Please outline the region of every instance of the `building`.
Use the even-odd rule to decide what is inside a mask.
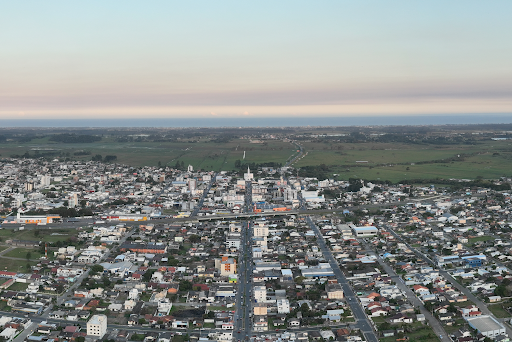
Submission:
[[[96,339],[101,339],[106,334],[107,330],[107,316],[105,315],[100,315],[96,314],[98,315],[93,315],[89,321],[87,323],[87,335],[90,336],[98,338]]]
[[[23,216],[18,212],[17,214],[16,223],[35,224],[42,224],[53,223],[56,221],[60,221],[61,217],[58,215],[41,215]]]
[[[286,314],[290,313],[290,307],[289,300],[287,299],[278,299],[277,302],[277,306],[278,314]]]
[[[266,286],[255,286],[254,289],[254,297],[256,302],[258,303],[265,302],[266,300],[267,295],[267,291]]]
[[[221,276],[226,276],[231,275],[236,273],[236,269],[237,265],[236,260],[233,258],[225,257],[225,256],[220,259],[216,259],[215,262],[215,266],[220,272]]]
[[[268,311],[267,309],[267,305],[263,303],[259,303],[259,304],[254,305],[253,310],[255,316],[266,316]]]
[[[464,267],[469,268],[474,268],[481,267],[482,265],[482,259],[476,257],[472,257],[472,258],[463,259],[464,265]]]
[[[123,252],[130,251],[138,253],[149,254],[165,254],[167,251],[167,246],[163,244],[157,243],[140,244],[138,243],[123,243],[120,247],[120,251]]]
[[[344,297],[344,292],[341,284],[335,283],[333,284],[327,284],[326,286],[326,290],[328,298],[329,299],[343,299]]]
[[[253,229],[254,231],[254,236],[257,237],[267,237],[269,233],[269,229],[267,224],[263,222],[256,222]]]
[[[247,173],[244,174],[244,180],[246,181],[250,181],[254,180],[254,178],[253,173],[250,172],[250,168],[248,166]]]
[[[482,315],[475,317],[466,317],[464,318],[472,328],[477,330],[478,332],[487,337],[492,338],[506,333],[506,330],[504,326],[492,317],[488,315]]]
[[[373,227],[374,226],[357,227],[353,226],[352,229],[356,237],[369,237],[376,236],[378,232],[377,228]]]

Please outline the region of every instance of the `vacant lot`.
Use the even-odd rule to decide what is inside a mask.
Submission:
[[[30,227],[24,230],[15,231],[12,229],[0,229],[0,238],[3,242],[9,239],[37,241],[50,242],[65,241],[70,238],[78,235],[76,229],[55,229],[41,228],[29,226]]]
[[[502,304],[495,304],[493,305],[488,305],[489,310],[498,318],[507,318],[512,316],[507,310],[505,310]]]

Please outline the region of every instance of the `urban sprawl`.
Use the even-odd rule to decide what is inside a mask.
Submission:
[[[510,197],[510,179],[491,180],[486,187],[467,180],[450,180],[459,186],[398,184],[300,178],[292,167],[248,169],[242,173],[197,171],[190,165],[186,171],[165,167],[135,167],[97,162],[68,162],[10,158],[0,164],[2,223],[0,249],[0,342],[123,341],[165,342],[198,341],[379,341],[510,341],[512,313],[510,264],[512,260]]]

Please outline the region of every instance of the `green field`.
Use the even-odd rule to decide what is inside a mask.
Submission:
[[[0,270],[5,271],[16,272],[29,273],[31,269],[27,268],[27,265],[32,266],[36,265],[36,262],[19,259],[12,259],[1,257],[0,258]]]
[[[470,238],[468,240],[469,243],[473,243],[481,241],[487,241],[494,240],[494,237],[488,236],[482,236],[478,237]]]
[[[16,248],[3,254],[2,257],[19,258],[23,259],[23,258],[27,259],[27,254],[30,253],[30,259],[37,259],[44,255],[37,250],[38,249],[22,248]]]
[[[508,318],[512,316],[512,315],[503,308],[502,304],[495,304],[493,305],[488,305],[489,310],[498,318]]]
[[[330,174],[339,174],[338,179],[359,178],[374,180],[388,180],[394,182],[402,180],[448,178],[479,178],[494,179],[504,176],[512,176],[512,144],[509,140],[493,141],[484,139],[464,144],[460,143],[447,145],[423,143],[383,143],[371,142],[349,143],[315,139],[299,141],[306,154],[297,160],[293,166],[300,167],[324,164],[328,166]],[[236,138],[220,139],[215,134],[196,132],[190,134],[190,138],[182,138],[171,141],[159,140],[121,142],[118,138],[123,135],[102,135],[102,141],[89,143],[58,143],[50,140],[50,135],[33,139],[29,142],[5,141],[0,143],[0,156],[5,157],[28,154],[32,157],[50,153],[47,157],[52,156],[87,161],[98,154],[104,157],[108,155],[117,156],[116,163],[138,166],[175,166],[177,162],[192,166],[196,169],[209,170],[235,170],[235,161],[258,164],[271,162],[284,164],[297,154],[297,146],[283,139],[241,138],[235,133]],[[81,151],[88,151],[89,155],[74,155]]]
[[[25,229],[26,230],[15,231],[11,229],[0,229],[0,239],[4,242],[9,239],[23,240],[38,241],[48,242],[65,241],[69,238],[77,235],[76,229],[57,229],[37,228],[35,226]]]
[[[245,163],[259,163],[268,162],[285,163],[290,156],[296,152],[296,147],[290,143],[277,140],[270,140],[252,144],[249,139],[235,139],[229,142],[218,143],[210,141],[184,142],[132,142],[122,143],[110,138],[104,138],[101,142],[93,143],[74,144],[56,143],[45,139],[35,139],[28,143],[0,143],[0,155],[4,157],[16,154],[21,155],[27,152],[31,155],[35,154],[35,149],[53,149],[64,155],[76,160],[91,160],[91,156],[98,154],[103,156],[110,155],[117,155],[117,163],[135,166],[142,166],[146,165],[155,166],[160,162],[163,166],[174,166],[178,160],[186,165],[191,164],[195,169],[216,170],[233,170],[237,159]],[[92,155],[80,156],[74,156],[75,151],[90,151]],[[244,150],[247,155],[243,161]]]
[[[436,145],[389,144],[363,143],[337,144],[329,145],[318,142],[307,142],[303,144],[308,155],[299,160],[294,166],[299,167],[303,166],[325,164],[331,166],[333,172],[339,174],[340,179],[355,178],[389,180],[395,182],[400,180],[415,179],[458,178],[474,179],[478,177],[489,179],[512,175],[512,145],[507,141],[493,141],[470,145],[454,145],[442,146]]]

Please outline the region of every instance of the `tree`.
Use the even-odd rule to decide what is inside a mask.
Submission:
[[[91,272],[96,273],[94,274],[98,273],[102,273],[104,271],[104,267],[100,265],[96,264],[91,267]]]
[[[193,234],[195,235],[191,235],[189,238],[189,241],[193,243],[197,243],[200,242],[201,238],[197,235]]]
[[[179,284],[179,290],[182,291],[188,291],[192,290],[192,284],[191,282],[186,280],[181,280]]]
[[[32,255],[30,251],[26,253],[26,259],[29,260],[31,259]]]

